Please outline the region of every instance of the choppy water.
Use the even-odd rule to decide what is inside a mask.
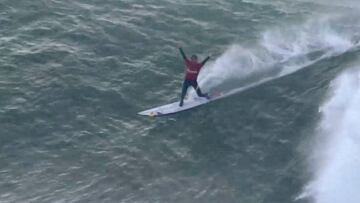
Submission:
[[[200,1],[182,0],[106,0],[39,0],[35,1],[15,0],[1,0],[0,8],[0,202],[220,202],[273,203],[307,202],[322,203],[359,203],[360,175],[359,143],[360,73],[359,43],[360,35],[360,5],[357,1],[223,0]],[[201,73],[199,81],[204,91],[221,91],[231,96],[187,112],[157,119],[138,116],[139,111],[178,100],[185,67],[177,50],[182,45],[188,54],[196,53],[202,58],[208,55],[213,57]]]

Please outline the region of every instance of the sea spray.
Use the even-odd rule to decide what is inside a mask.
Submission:
[[[322,119],[320,123],[317,135],[313,144],[313,151],[309,156],[310,170],[312,170],[313,176],[311,183],[307,187],[302,197],[306,196],[310,197],[316,203],[360,203],[360,173],[360,113],[360,70],[351,69],[336,79],[332,84],[332,97],[321,107]]]
[[[332,17],[324,16],[313,19],[307,21],[302,24],[287,26],[281,26],[264,31],[261,35],[257,43],[249,47],[245,47],[238,44],[231,45],[225,52],[203,70],[200,76],[200,86],[206,91],[220,91],[224,93],[235,93],[263,83],[292,73],[326,58],[339,55],[358,45],[353,39],[357,34],[354,30],[338,29],[346,25],[346,18],[340,17]]]

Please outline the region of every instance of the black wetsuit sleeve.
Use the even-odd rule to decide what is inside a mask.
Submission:
[[[184,60],[187,60],[187,58],[182,48],[179,48],[179,50]]]
[[[209,56],[200,63],[203,65],[211,58]]]

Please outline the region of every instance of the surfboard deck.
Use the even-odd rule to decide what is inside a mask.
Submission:
[[[155,117],[163,116],[173,114],[187,110],[191,109],[210,102],[220,98],[222,97],[222,93],[214,93],[216,94],[211,94],[209,99],[202,97],[197,97],[186,99],[184,100],[184,104],[181,108],[179,105],[180,101],[153,108],[143,111],[142,111],[137,114],[141,115]]]

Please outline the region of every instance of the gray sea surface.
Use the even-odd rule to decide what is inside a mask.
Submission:
[[[45,202],[203,203],[360,203],[360,177],[356,171],[360,170],[359,151],[360,130],[358,126],[360,102],[360,20],[360,3],[355,0],[337,1],[271,0],[36,0],[0,0],[0,202]],[[154,107],[178,101],[184,76],[184,64],[178,50],[181,45],[188,55],[197,54],[200,59],[211,56],[199,77],[199,83],[204,92],[234,93],[228,97],[179,114],[158,118],[141,117],[138,112]],[[189,97],[195,97],[194,90],[189,90]]]

